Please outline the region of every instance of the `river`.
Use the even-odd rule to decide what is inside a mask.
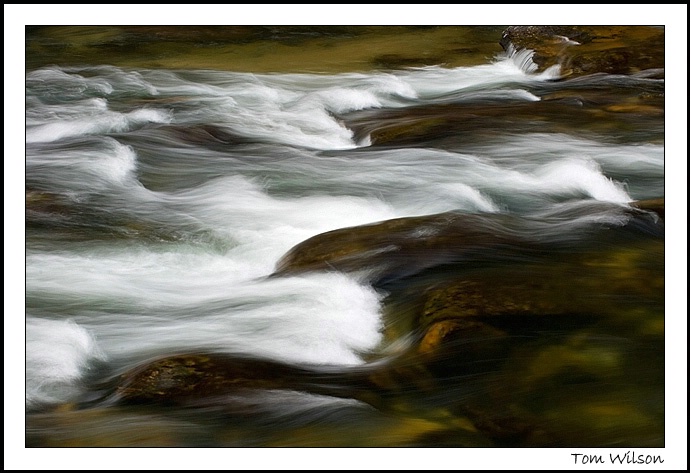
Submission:
[[[416,55],[379,54],[377,62],[354,54],[319,71],[272,67],[271,41],[278,51],[302,40],[318,61],[344,42],[379,42],[383,52],[395,41],[386,31],[307,32],[322,42],[317,46],[296,33],[243,38],[246,59],[266,50],[266,71],[247,60],[237,67],[185,66],[186,49],[168,57],[144,43],[139,54],[122,52],[136,36],[98,39],[113,51],[113,62],[85,49],[81,60],[27,65],[25,78],[26,310],[26,442],[28,447],[623,447],[665,447],[665,69],[563,78],[559,65],[539,71],[530,50],[502,50],[498,42],[503,26],[462,30],[468,54],[456,64],[422,64]],[[155,360],[184,354],[242,366],[252,383],[191,399],[127,399],[137,372]],[[327,234],[323,245],[338,248],[332,260],[318,255],[305,269],[290,250],[322,233],[356,227],[355,234]],[[448,32],[428,28],[398,33],[439,44]],[[406,235],[388,229],[389,222],[402,222]],[[455,299],[481,298],[486,303],[458,303]],[[373,223],[376,234],[356,234]],[[39,43],[50,33],[33,32]],[[207,50],[197,60],[213,61]],[[145,68],[146,53],[156,58]]]

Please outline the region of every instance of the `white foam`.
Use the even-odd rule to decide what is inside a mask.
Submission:
[[[91,93],[93,94],[106,95],[112,93],[114,89],[107,79],[102,77],[97,77],[87,78],[81,75],[73,73],[70,70],[57,67],[47,67],[29,72],[26,77],[26,83],[27,89],[36,90],[44,93],[50,97],[61,98],[82,97]]]
[[[503,56],[507,58],[509,63],[513,64],[521,71],[527,74],[533,73],[539,68],[533,61],[534,51],[530,49],[518,49],[511,43],[509,43]]]
[[[264,256],[261,261],[265,262],[277,259],[293,245],[313,235],[337,228],[358,225],[398,216],[390,206],[379,199],[347,195],[314,195],[302,197],[284,198],[272,197],[258,183],[240,176],[230,176],[211,181],[201,186],[162,196],[165,200],[205,225],[230,236],[253,255],[257,252]]]
[[[571,146],[560,146],[558,137],[543,150],[538,139],[521,139],[521,148],[516,148],[510,138],[503,147],[478,149],[474,155],[427,149],[402,149],[373,151],[355,160],[334,163],[330,170],[324,170],[347,193],[361,192],[361,188],[377,191],[381,200],[391,205],[393,213],[397,216],[428,214],[456,209],[469,211],[495,212],[521,201],[549,203],[565,197],[589,197],[603,201],[621,203],[631,201],[624,184],[606,176],[598,162],[584,152],[594,151],[589,141],[570,140]],[[611,153],[614,160],[623,151],[616,146],[610,148],[599,146],[598,158]]]
[[[497,212],[501,209],[489,197],[481,192],[477,189],[467,184],[458,182],[452,183],[443,183],[438,186],[442,198],[449,204],[451,209],[461,209],[473,212]]]
[[[26,76],[26,87],[50,98],[62,100],[91,95],[107,96],[115,92],[122,92],[157,95],[158,91],[151,83],[144,79],[142,74],[137,71],[128,71],[114,66],[100,65],[102,66],[78,67],[64,67],[50,66],[31,71]]]
[[[26,406],[30,407],[40,404],[50,404],[67,402],[77,395],[81,389],[78,382],[91,361],[104,359],[104,355],[98,346],[92,334],[83,327],[71,321],[61,321],[27,317],[26,324]]]
[[[515,100],[537,101],[538,97],[522,88],[507,92],[487,89],[508,83],[522,84],[548,79],[548,75],[537,76],[523,70],[509,57],[492,64],[472,67],[450,68],[433,67],[390,73],[356,74],[343,74],[335,76],[285,75],[275,76],[229,74],[229,81],[224,84],[228,95],[237,101],[238,106],[226,120],[233,129],[249,136],[287,144],[320,149],[346,149],[362,145],[353,141],[352,133],[344,128],[331,113],[341,113],[368,108],[408,106],[413,99],[421,103],[434,100],[443,95],[461,91],[502,100],[508,94]],[[242,90],[238,90],[238,84],[242,84]]]
[[[489,147],[485,148],[494,156],[518,157],[527,162],[543,159],[547,155],[559,155],[564,156],[578,154],[588,155],[592,159],[603,165],[624,170],[635,171],[638,165],[646,166],[645,171],[661,171],[664,167],[664,145],[646,143],[638,144],[610,144],[584,138],[561,133],[529,133],[531,134],[513,135],[507,136],[501,146]]]
[[[362,75],[362,82],[365,87],[378,97],[388,105],[395,106],[398,104],[400,99],[405,99],[409,101],[418,98],[418,94],[414,87],[406,80],[407,74],[381,73]]]
[[[664,191],[664,145],[652,144],[613,144],[562,134],[533,133],[522,135],[511,135],[504,138],[501,145],[485,145],[473,151],[479,155],[486,156],[499,167],[516,172],[515,177],[522,173],[530,180],[529,176],[542,180],[550,180],[555,184],[551,188],[547,183],[538,186],[538,190],[560,194],[558,182],[567,183],[571,181],[571,188],[579,187],[593,198],[614,202],[619,202],[626,197],[623,193],[626,189],[627,180],[639,187],[638,193],[661,196]],[[611,176],[626,177],[626,181],[617,182]],[[549,165],[558,167],[562,165],[561,172]]]
[[[130,146],[126,146],[111,138],[103,137],[90,144],[81,148],[53,149],[49,150],[28,148],[26,156],[26,168],[35,177],[43,175],[46,182],[55,182],[72,191],[90,191],[111,188],[115,185],[131,187],[135,183],[133,174],[137,163],[136,154]],[[98,143],[98,147],[93,146]]]
[[[137,72],[127,72],[118,68],[105,66],[85,69],[49,67],[29,72],[26,79],[27,102],[32,105],[26,109],[26,143],[46,143],[77,136],[128,131],[149,123],[169,123],[173,119],[169,110],[141,108],[126,112],[111,111],[108,106],[108,97],[134,92],[155,95],[159,92]],[[90,77],[85,77],[78,72],[94,74]]]
[[[380,296],[370,288],[342,274],[318,274],[310,276],[257,281],[248,279],[223,258],[189,257],[185,263],[179,255],[156,256],[129,254],[109,257],[34,257],[28,261],[28,295],[40,294],[58,306],[77,309],[82,315],[74,318],[102,341],[101,346],[109,358],[126,358],[155,351],[207,349],[258,355],[296,362],[323,364],[357,364],[362,362],[360,353],[374,348],[381,341]],[[82,363],[92,354],[90,340],[69,336],[64,345],[75,345],[75,349],[58,369],[58,379],[67,377],[71,381],[79,376]],[[54,366],[42,362],[42,357],[52,362],[52,356],[42,356],[42,352],[50,353],[52,341],[45,333],[34,332],[32,349],[37,355],[29,362],[41,371],[52,371]]]
[[[48,123],[37,123],[35,119],[31,125],[27,120],[26,143],[38,143],[53,142],[61,139],[86,135],[120,132],[128,131],[149,123],[169,123],[173,120],[171,114],[166,111],[150,109],[140,109],[127,113],[122,113],[105,110],[105,101],[101,99],[88,101],[96,105],[92,110],[82,109],[78,111],[68,111],[72,117],[54,118]]]
[[[174,98],[176,103],[194,105],[176,111],[175,122],[182,124],[216,122],[243,136],[263,141],[317,149],[348,149],[369,144],[367,140],[356,143],[352,133],[334,115],[368,108],[409,106],[412,102],[435,101],[448,94],[463,93],[472,97],[502,99],[509,95],[512,100],[540,100],[537,96],[521,88],[510,91],[494,88],[511,83],[519,85],[546,79],[546,75],[533,75],[533,68],[525,66],[529,58],[521,60],[518,54],[501,58],[491,64],[454,68],[431,67],[384,73],[360,74],[352,73],[330,76],[301,74],[261,75],[214,71],[173,72],[157,71],[129,72],[110,67],[59,70],[55,68],[36,71],[27,78],[29,94],[45,95],[58,94],[57,90],[45,91],[41,81],[45,79],[69,85],[74,94],[87,90],[105,96],[136,90],[149,94]],[[99,102],[99,108],[89,109],[88,104],[74,101],[60,106],[73,109],[70,116],[53,116],[49,122],[27,123],[27,142],[32,143],[46,142],[85,134],[122,132],[147,123],[168,123],[172,121],[171,113],[161,107],[122,113],[104,110],[104,102]],[[46,106],[32,113],[34,119],[51,108]],[[96,75],[87,79],[80,72]]]
[[[583,160],[571,159],[545,165],[536,170],[534,184],[536,188],[555,195],[566,194],[584,194],[600,201],[618,203],[626,203],[632,200],[625,190],[624,185],[604,176],[598,164],[591,160]]]
[[[597,163],[592,160],[575,158],[563,158],[553,162],[528,168],[523,166],[519,169],[506,168],[488,164],[476,167],[465,179],[497,201],[509,204],[522,201],[536,203],[542,201],[547,203],[557,199],[576,197],[588,197],[606,202],[623,203],[631,201],[624,185],[605,176]]]

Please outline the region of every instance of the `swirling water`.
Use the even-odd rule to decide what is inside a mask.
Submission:
[[[605,204],[628,210],[632,201],[664,197],[664,124],[660,114],[586,121],[569,93],[605,89],[622,97],[664,91],[664,81],[643,76],[595,76],[560,82],[557,68],[536,74],[527,51],[497,57],[483,65],[453,68],[434,67],[338,74],[258,74],[203,70],[134,69],[111,66],[42,67],[26,73],[26,410],[36,418],[27,435],[31,443],[52,445],[79,443],[80,437],[117,445],[430,445],[493,445],[473,428],[428,411],[406,412],[398,420],[360,401],[287,390],[266,390],[250,398],[239,396],[231,409],[257,417],[239,422],[235,431],[217,426],[215,411],[201,422],[187,412],[172,418],[158,411],[109,415],[107,404],[80,428],[83,434],[67,433],[48,414],[52,408],[91,400],[90,377],[103,373],[117,374],[154,357],[194,351],[236,354],[309,367],[363,368],[408,339],[390,340],[385,307],[390,288],[375,287],[359,275],[326,271],[270,278],[280,258],[298,243],[323,232],[392,219],[453,211],[539,220],[582,205]],[[593,373],[621,370],[616,362],[632,352],[631,365],[646,357],[640,344],[659,344],[660,298],[653,298],[649,308],[641,309],[649,329],[644,342],[618,339],[607,329],[572,342],[574,352],[546,343],[537,355],[520,353],[539,379],[552,369],[538,365],[538,359],[553,356],[576,366],[584,360]],[[370,124],[378,122],[405,126],[417,112],[442,115],[453,108],[472,110],[482,125],[457,123],[445,133],[429,133],[420,143],[385,141]],[[574,213],[557,231],[563,240],[574,239],[580,225],[615,226],[624,223],[621,212]],[[641,423],[653,425],[651,432],[635,432],[632,440],[655,445],[659,440],[660,413],[654,408]],[[432,406],[444,406],[437,399],[464,397],[465,391],[455,389],[431,395]],[[510,125],[490,112],[501,107],[518,116]],[[585,439],[584,443],[610,443],[613,438],[603,435]],[[141,426],[159,434],[147,438],[133,435]],[[629,407],[637,396],[623,389]],[[643,373],[659,369],[655,360]]]

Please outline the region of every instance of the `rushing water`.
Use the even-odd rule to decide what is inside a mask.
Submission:
[[[508,445],[664,446],[664,230],[659,215],[635,212],[630,203],[664,197],[664,125],[661,101],[665,83],[655,72],[629,76],[594,75],[559,82],[559,67],[536,73],[530,51],[513,51],[476,66],[414,68],[338,74],[260,74],[207,70],[176,70],[99,66],[43,66],[26,72],[26,379],[27,443],[40,446],[500,446]],[[119,405],[117,398],[101,398],[100,383],[157,357],[194,352],[224,354],[315,370],[326,367],[347,388],[349,377],[390,364],[400,383],[416,334],[410,325],[410,295],[439,284],[439,274],[381,280],[358,272],[320,271],[272,276],[280,259],[294,246],[325,231],[401,218],[449,212],[481,216],[481,224],[537,246],[540,257],[530,256],[488,248],[468,264],[479,281],[564,281],[551,297],[595,301],[574,306],[589,317],[557,323],[492,324],[510,338],[499,365],[468,372],[453,365],[427,368],[442,386],[430,389],[383,383],[376,385],[388,394],[378,401],[274,386],[233,394],[213,406],[179,408]],[[652,106],[617,114],[616,106],[639,96],[653,97]],[[441,129],[425,123],[402,140],[393,129],[407,131],[421,117],[448,121]],[[541,427],[523,439],[521,414]],[[501,258],[520,259],[522,270],[495,265]],[[491,398],[520,407],[513,411],[486,403]],[[582,249],[586,264],[566,249]],[[591,267],[591,280],[576,274]],[[516,393],[503,393],[511,383]]]

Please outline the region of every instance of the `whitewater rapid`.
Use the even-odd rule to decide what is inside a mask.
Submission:
[[[522,51],[481,66],[451,69],[432,67],[393,72],[352,73],[335,75],[281,74],[262,75],[213,71],[127,70],[109,66],[44,68],[26,73],[26,195],[40,203],[32,218],[41,224],[26,238],[26,406],[73,401],[80,394],[82,377],[100,363],[122,368],[145,357],[197,349],[246,354],[308,364],[359,364],[382,343],[381,294],[357,278],[332,272],[268,280],[278,259],[296,244],[321,232],[395,218],[456,210],[527,215],[569,200],[591,200],[621,204],[662,191],[664,145],[615,144],[567,134],[498,134],[495,141],[457,150],[429,148],[370,148],[369,137],[358,140],[341,118],[352,111],[465,101],[540,101],[534,86],[558,78],[558,69],[536,75],[528,53]],[[208,139],[208,129],[229,137],[224,143]],[[209,143],[189,139],[189,130],[199,130]],[[59,209],[51,214],[40,207],[43,198]],[[614,179],[626,171],[627,179]]]

